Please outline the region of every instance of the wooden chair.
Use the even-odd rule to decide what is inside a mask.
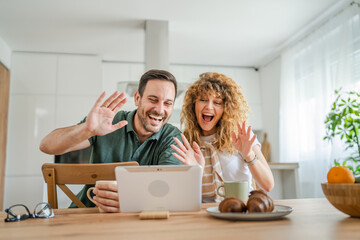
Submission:
[[[46,163],[42,165],[42,170],[45,182],[47,183],[48,201],[54,209],[58,209],[57,192],[57,186],[80,208],[87,208],[65,184],[95,184],[99,180],[115,180],[115,167],[120,166],[138,166],[138,162],[120,162],[118,163],[92,164],[68,164]]]

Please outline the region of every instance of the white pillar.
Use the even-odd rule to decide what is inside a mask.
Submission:
[[[168,21],[147,20],[145,27],[146,36],[145,43],[145,54],[146,70],[154,69],[169,70],[169,36]]]

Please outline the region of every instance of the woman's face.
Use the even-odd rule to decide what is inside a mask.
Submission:
[[[201,132],[203,136],[208,136],[213,134],[216,133],[216,126],[221,117],[222,117],[224,109],[224,104],[222,98],[218,98],[213,96],[206,96],[198,97],[195,103],[195,112],[198,124],[200,125],[202,131]]]

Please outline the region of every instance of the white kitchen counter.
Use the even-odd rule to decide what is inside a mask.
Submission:
[[[270,169],[271,169],[274,176],[275,186],[273,190],[268,194],[274,199],[294,199],[300,197],[299,180],[298,167],[299,169],[299,163],[285,163],[269,162]]]

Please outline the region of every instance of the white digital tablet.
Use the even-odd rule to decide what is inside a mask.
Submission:
[[[120,212],[139,212],[145,210],[158,210],[181,211],[197,211],[201,210],[201,192],[202,170],[200,166],[159,166],[122,166],[116,167],[115,171],[118,189]]]

